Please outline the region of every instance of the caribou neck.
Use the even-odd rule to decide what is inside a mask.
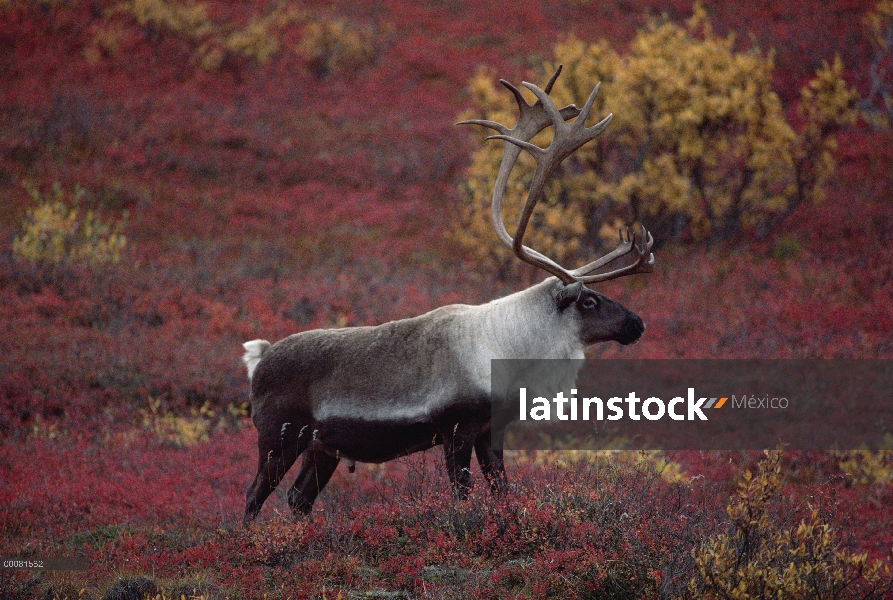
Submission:
[[[516,293],[477,307],[477,318],[472,321],[472,326],[480,343],[479,348],[487,354],[487,358],[556,359],[583,358],[583,346],[580,340],[580,318],[576,311],[569,309],[560,313],[553,298],[553,292],[556,287],[562,285],[556,277],[550,277],[539,284]]]

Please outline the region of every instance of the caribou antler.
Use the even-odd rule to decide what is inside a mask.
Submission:
[[[651,249],[654,239],[643,226],[640,240],[638,234],[620,231],[620,243],[613,251],[580,268],[568,270],[544,255],[524,245],[523,238],[533,210],[543,194],[545,185],[561,162],[583,145],[598,136],[609,124],[613,115],[609,115],[592,127],[586,127],[585,123],[600,87],[596,85],[581,111],[572,104],[560,110],[556,107],[549,94],[563,67],[559,66],[543,90],[528,82],[522,82],[523,86],[532,91],[538,99],[533,105],[527,103],[515,86],[504,80],[499,80],[514,96],[519,108],[519,119],[513,130],[491,120],[465,120],[458,124],[477,124],[496,130],[499,134],[485,139],[504,139],[504,151],[494,188],[491,211],[493,225],[499,239],[513,250],[516,256],[523,261],[536,266],[556,276],[566,284],[577,281],[587,284],[605,281],[627,275],[653,271],[654,259]],[[523,148],[536,159],[536,167],[526,201],[514,237],[508,234],[502,219],[502,203],[509,175]],[[635,261],[628,265],[608,272],[590,275],[594,271],[634,251],[636,255]],[[551,124],[554,128],[554,137],[548,148],[541,148],[528,141]]]

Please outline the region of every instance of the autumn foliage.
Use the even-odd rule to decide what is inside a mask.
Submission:
[[[584,102],[594,84],[602,84],[593,109],[593,123],[609,113],[615,115],[605,135],[569,158],[549,189],[532,239],[537,247],[549,248],[561,258],[580,258],[581,249],[590,252],[601,243],[616,243],[617,229],[633,224],[645,224],[660,242],[718,240],[744,232],[763,237],[804,202],[819,202],[834,168],[835,132],[855,121],[856,92],[842,80],[843,66],[839,57],[823,64],[801,91],[797,109],[800,122],[797,132],[772,85],[773,55],[755,48],[737,51],[734,36],[720,37],[713,30],[699,4],[685,26],[672,22],[654,23],[639,31],[624,54],[616,53],[606,41],[587,43],[573,36],[556,44],[553,59],[540,69],[535,80],[544,82],[558,64],[564,68],[552,94],[559,106]],[[488,266],[505,270],[512,257],[489,242],[489,196],[502,146],[493,142],[475,153],[467,182],[462,185],[467,204],[455,238]],[[511,123],[514,109],[512,96],[494,89],[492,75],[485,69],[469,83],[482,118]],[[530,163],[516,175],[507,220],[516,221],[532,171]]]
[[[283,498],[272,498],[254,527],[237,526],[257,452],[239,344],[260,336],[274,341],[298,330],[382,323],[454,302],[484,303],[543,276],[521,269],[491,233],[488,210],[501,145],[453,123],[483,116],[512,125],[515,110],[497,78],[543,84],[559,62],[565,67],[553,93],[559,104],[582,103],[596,82],[603,82],[592,119],[615,113],[605,134],[565,163],[535,214],[528,244],[569,264],[614,245],[617,225],[643,223],[656,234],[656,272],[598,287],[642,316],[649,326],[638,346],[594,346],[593,358],[881,358],[893,356],[893,139],[884,119],[889,115],[889,2],[693,3],[678,1],[329,2],[180,0],[0,0],[0,339],[0,556],[86,556],[88,571],[0,573],[2,598],[486,598],[891,597],[893,454],[866,449],[813,452],[546,453],[510,456],[510,493],[493,500],[480,482],[464,504],[449,495],[439,451],[336,473],[310,518],[295,523]],[[506,225],[512,231],[531,166],[523,156],[506,198]]]
[[[29,211],[21,232],[13,239],[12,251],[16,260],[46,268],[63,268],[70,263],[81,263],[93,266],[118,263],[126,244],[126,238],[121,233],[123,222],[112,224],[101,221],[91,210],[81,217],[76,206],[86,191],[76,186],[72,199],[66,203],[64,190],[57,184],[53,187],[51,200],[46,198],[37,189],[29,188],[29,193],[35,204]]]
[[[870,78],[870,89],[862,104],[867,119],[878,127],[889,127],[893,121],[893,3],[889,0],[880,0],[865,18],[866,23],[870,29],[870,34],[874,55],[869,68]]]

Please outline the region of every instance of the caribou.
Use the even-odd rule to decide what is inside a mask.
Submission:
[[[600,86],[595,87],[581,110],[573,104],[559,110],[548,95],[561,71],[560,65],[544,88],[522,82],[538,99],[530,105],[515,85],[501,80],[517,101],[519,116],[514,129],[489,120],[461,121],[493,129],[498,133],[487,138],[503,140],[503,155],[494,186],[490,213],[496,234],[520,260],[540,268],[551,276],[532,287],[482,305],[446,305],[419,316],[372,326],[306,331],[288,336],[274,344],[262,339],[244,343],[244,360],[250,382],[251,416],[258,433],[258,462],[256,475],[247,492],[244,522],[251,522],[297,458],[303,457],[299,472],[286,497],[295,515],[306,514],[342,460],[352,470],[355,462],[384,462],[442,444],[447,473],[455,495],[464,498],[471,486],[470,465],[473,451],[493,494],[502,493],[507,481],[503,457],[502,432],[491,420],[491,359],[583,359],[585,347],[601,342],[635,343],[646,329],[641,317],[586,285],[653,270],[652,237],[643,226],[641,233],[621,232],[617,248],[584,266],[569,271],[522,241],[545,185],[561,162],[608,127],[612,114],[589,128],[585,124]],[[537,163],[515,234],[509,235],[503,222],[502,203],[510,173],[524,149],[532,155]],[[549,126],[554,130],[551,143],[543,149],[529,140]],[[603,268],[624,257],[627,264],[606,272]]]

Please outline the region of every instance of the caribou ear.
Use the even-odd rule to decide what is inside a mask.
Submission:
[[[583,290],[583,284],[580,282],[576,282],[572,284],[564,286],[557,291],[554,298],[559,311],[563,311],[569,306],[575,302],[581,297]]]

